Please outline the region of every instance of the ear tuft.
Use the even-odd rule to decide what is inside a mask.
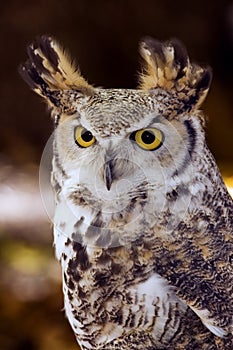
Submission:
[[[84,95],[92,95],[94,92],[94,88],[90,85],[87,82],[81,75],[77,69],[72,63],[69,57],[55,40],[49,36],[44,35],[38,38],[35,43],[30,45],[27,50],[29,58],[26,62],[19,67],[19,71],[22,77],[35,92],[47,99],[47,100],[52,106],[64,109],[64,101],[67,102],[67,92],[72,90],[73,93],[80,93]]]
[[[140,76],[140,89],[149,90],[159,88],[166,90],[172,94],[176,94],[177,98],[181,100],[183,105],[189,110],[200,105],[204,101],[210,85],[212,77],[211,69],[209,67],[203,68],[190,62],[185,48],[179,40],[173,39],[169,42],[162,43],[149,37],[143,39],[140,45],[140,52],[145,62],[143,68],[143,72]]]

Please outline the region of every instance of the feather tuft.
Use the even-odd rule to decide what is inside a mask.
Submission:
[[[186,105],[187,109],[192,109],[193,106],[199,106],[204,100],[207,94],[211,81],[212,75],[210,67],[204,68],[190,62],[185,48],[178,39],[174,39],[169,42],[162,43],[159,41],[148,37],[143,39],[140,45],[140,52],[145,62],[144,64],[143,71],[139,78],[140,80],[140,88],[144,90],[150,90],[160,88],[165,90],[170,93],[175,94],[177,98],[183,101]]]
[[[30,45],[27,50],[29,58],[26,62],[19,67],[19,71],[22,77],[35,92],[47,99],[48,103],[54,107],[64,110],[68,97],[68,92],[72,90],[73,94],[80,93],[87,96],[91,96],[94,92],[94,88],[84,79],[79,71],[72,62],[68,55],[52,37],[44,35],[38,38],[35,43]]]

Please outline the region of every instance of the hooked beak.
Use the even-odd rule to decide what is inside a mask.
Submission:
[[[104,165],[104,180],[108,191],[110,190],[113,180],[113,164],[111,160],[106,160],[106,161]]]

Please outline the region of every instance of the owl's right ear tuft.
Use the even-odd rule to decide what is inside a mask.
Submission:
[[[160,88],[165,90],[176,96],[183,106],[183,109],[190,110],[194,107],[200,106],[207,94],[212,78],[212,73],[209,67],[204,68],[200,66],[190,62],[186,49],[180,41],[176,39],[164,43],[149,37],[145,37],[140,44],[140,52],[144,60],[143,71],[140,77],[140,89],[149,90]]]
[[[22,77],[34,91],[46,99],[49,104],[61,111],[68,110],[68,103],[72,103],[69,99],[70,92],[74,94],[82,94],[86,96],[91,96],[94,92],[94,88],[90,85],[87,82],[81,75],[78,69],[74,66],[69,57],[55,40],[49,36],[44,35],[38,38],[35,43],[30,45],[27,50],[29,58],[26,62],[19,67],[19,72]]]

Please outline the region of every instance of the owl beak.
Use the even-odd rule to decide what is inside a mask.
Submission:
[[[106,161],[106,162],[104,166],[104,179],[108,192],[110,189],[112,184],[113,178],[113,165],[111,160],[110,160]]]

